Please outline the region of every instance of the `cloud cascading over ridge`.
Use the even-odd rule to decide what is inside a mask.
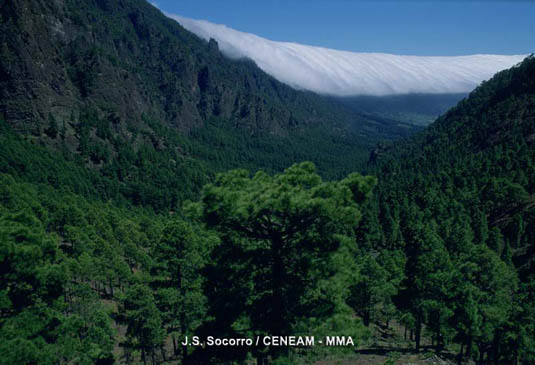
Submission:
[[[296,88],[310,90],[318,93],[342,96],[357,95],[388,95],[418,93],[464,93],[470,91],[499,71],[511,67],[524,59],[527,55],[480,55],[458,56],[404,56],[381,53],[362,53],[343,51],[286,42],[276,42],[255,35],[234,30],[224,25],[214,24],[207,21],[191,19],[176,15],[166,14],[188,30],[207,40],[213,38],[217,41],[222,52],[232,58],[250,58],[263,70],[280,81]]]

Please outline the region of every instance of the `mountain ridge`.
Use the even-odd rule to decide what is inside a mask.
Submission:
[[[40,126],[31,125],[46,120],[49,113],[67,121],[73,112],[78,116],[80,109],[93,108],[101,114],[115,114],[111,118],[130,119],[142,124],[141,114],[147,114],[186,131],[212,116],[221,116],[254,129],[264,129],[274,133],[280,133],[291,124],[315,122],[329,120],[329,113],[322,109],[333,110],[312,94],[297,93],[283,84],[277,82],[246,62],[228,61],[219,54],[217,44],[202,42],[175,22],[163,17],[159,11],[144,1],[119,2],[103,0],[78,5],[74,2],[54,3],[27,0],[19,2],[5,2],[1,8],[3,18],[1,39],[2,49],[0,67],[2,91],[0,109],[6,120],[21,124],[19,129],[33,131]]]
[[[401,197],[399,193],[404,190],[412,190],[411,202],[423,211],[438,212],[437,202],[429,198],[434,195],[460,204],[475,226],[479,215],[484,215],[490,228],[498,229],[502,238],[499,250],[512,250],[513,261],[522,269],[522,275],[533,274],[535,269],[535,248],[528,237],[518,241],[511,234],[518,229],[516,219],[530,221],[533,214],[533,198],[535,191],[534,169],[535,151],[535,58],[532,54],[520,64],[510,69],[500,72],[477,88],[464,99],[420,133],[395,145],[385,146],[374,151],[368,165],[368,172],[377,174],[384,182],[380,189],[381,200],[392,199],[400,203]]]
[[[370,118],[322,98],[292,90],[262,72],[251,61],[232,63],[219,54],[216,41],[204,42],[137,0],[27,1],[0,3],[0,70],[1,93],[0,134],[0,364],[119,364],[300,363],[426,363],[447,360],[483,364],[531,364],[535,359],[535,58],[529,57],[518,66],[497,74],[422,132],[403,141],[380,143],[366,169],[378,177],[357,174],[379,136],[394,138],[421,129],[376,115]],[[262,340],[258,346],[180,346],[185,337],[229,339],[276,339],[272,335],[351,338],[355,346],[270,347]],[[228,84],[239,105],[227,115],[213,115],[219,88]],[[191,98],[181,106],[199,116],[164,106],[179,99],[160,100],[174,89]],[[61,36],[61,23],[72,46],[65,48],[59,40],[37,47],[38,34]],[[184,51],[184,57],[167,64],[154,56],[174,45]],[[260,103],[265,110],[291,109],[270,119],[255,109]],[[248,89],[267,99],[240,104]],[[182,64],[184,81],[166,73]],[[123,110],[102,103],[122,100]],[[184,119],[158,118],[175,112]],[[132,96],[120,93],[136,83]],[[126,76],[119,89],[112,84]],[[327,120],[320,113],[333,111]]]
[[[336,50],[323,47],[309,46],[291,42],[278,42],[269,40],[250,33],[241,32],[223,25],[188,18],[173,14],[166,14],[206,40],[213,38],[219,42],[224,53],[233,58],[245,57],[254,60],[260,68],[279,80],[299,89],[309,90],[323,94],[341,96],[370,95],[387,95],[428,93],[432,94],[463,93],[469,92],[482,81],[488,79],[496,72],[509,67],[521,61],[527,55],[510,55],[422,56],[404,56],[381,53],[364,53]]]
[[[176,206],[178,201],[197,194],[204,183],[218,171],[234,168],[265,169],[270,172],[281,171],[290,164],[303,160],[314,160],[324,177],[338,177],[364,164],[369,150],[377,140],[398,138],[414,132],[419,127],[386,118],[370,117],[341,103],[310,92],[297,91],[268,75],[249,60],[230,60],[219,51],[217,42],[203,40],[183,28],[147,2],[140,0],[100,0],[51,2],[42,0],[22,0],[0,4],[0,115],[13,131],[32,141],[53,149],[96,171],[113,185],[117,181],[127,199],[143,204],[151,200],[156,208]],[[346,166],[335,163],[342,154],[350,161]],[[154,189],[153,180],[168,189]]]

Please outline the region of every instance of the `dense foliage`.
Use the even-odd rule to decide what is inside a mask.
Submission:
[[[535,133],[535,58],[531,56],[518,66],[498,74],[478,88],[421,134],[386,151],[377,150],[368,171],[381,177],[374,202],[377,219],[373,222],[383,234],[370,236],[367,244],[376,249],[403,250],[406,258],[406,277],[395,300],[399,309],[404,310],[412,317],[411,327],[415,332],[417,349],[424,323],[439,349],[449,343],[460,343],[459,355],[495,363],[513,363],[518,360],[534,361],[534,306],[524,298],[533,298],[533,283],[535,272],[534,237],[535,150],[533,145]]]
[[[215,41],[204,42],[143,0],[96,0],[51,2],[46,0],[3,1],[0,5],[0,115],[18,133],[63,153],[100,173],[104,179],[120,183],[120,194],[137,204],[150,205],[157,209],[176,209],[179,202],[198,193],[215,172],[232,168],[263,169],[270,172],[280,172],[293,163],[312,160],[324,178],[341,178],[364,165],[370,148],[380,139],[393,139],[410,134],[416,127],[392,120],[368,118],[336,101],[303,91],[297,91],[265,74],[250,60],[229,60],[221,54]],[[343,165],[336,163],[341,155],[348,161]]]
[[[294,346],[185,346],[185,337],[252,338],[265,335],[350,336],[358,347],[368,347],[375,331],[403,328],[413,351],[430,350],[483,364],[533,363],[535,359],[535,58],[531,58],[487,81],[418,136],[393,145],[382,144],[372,152],[365,176],[352,172],[360,169],[368,147],[356,135],[371,143],[379,137],[401,136],[406,126],[394,127],[381,117],[361,120],[354,129],[338,124],[321,125],[347,114],[323,99],[292,90],[259,72],[251,62],[225,60],[213,42],[203,43],[145,3],[132,0],[116,1],[56,2],[28,1],[1,3],[0,64],[1,100],[0,137],[0,364],[241,363],[255,359],[283,364],[305,362],[355,353],[356,347]],[[49,65],[49,74],[36,69],[30,54]],[[36,51],[39,34],[54,44]],[[129,88],[133,91],[130,100],[114,93]],[[102,100],[112,100],[119,108],[111,108]],[[107,82],[123,85],[114,90]]]
[[[311,163],[302,163],[274,176],[259,171],[252,179],[244,169],[218,175],[214,184],[204,187],[199,203],[189,203],[179,217],[176,213],[156,215],[150,210],[100,201],[97,190],[87,198],[43,182],[25,182],[25,176],[1,175],[0,229],[2,270],[0,337],[2,341],[2,363],[107,363],[120,359],[128,363],[173,360],[196,363],[219,359],[236,360],[248,357],[284,357],[296,355],[283,348],[247,348],[227,353],[216,348],[204,350],[179,346],[185,337],[201,334],[241,337],[276,333],[288,335],[313,333],[319,336],[337,333],[354,336],[357,342],[364,330],[349,308],[349,286],[355,276],[355,230],[361,215],[360,207],[367,199],[376,180],[353,174],[338,182],[323,182]],[[67,164],[58,157],[56,165]]]

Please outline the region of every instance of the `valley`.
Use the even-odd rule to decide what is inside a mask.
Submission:
[[[199,38],[145,0],[19,0],[0,3],[0,364],[338,364],[529,364],[535,361],[535,61],[533,54],[492,76],[471,91],[344,96],[297,89],[268,74],[254,60],[228,57],[220,41]],[[201,347],[184,340],[220,338],[218,345]],[[293,342],[289,339],[345,339],[339,343]],[[253,340],[258,338],[284,339],[283,344]]]

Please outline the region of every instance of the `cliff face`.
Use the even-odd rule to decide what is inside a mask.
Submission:
[[[0,120],[5,120],[10,128],[27,139],[50,148],[114,181],[129,187],[128,196],[146,188],[152,191],[146,195],[183,191],[182,198],[198,191],[207,178],[216,172],[233,168],[262,169],[272,172],[281,171],[293,163],[306,160],[314,162],[324,177],[338,178],[361,168],[376,140],[403,137],[417,129],[413,126],[384,118],[369,117],[335,100],[308,92],[299,91],[279,82],[259,69],[251,60],[229,60],[221,54],[215,41],[205,42],[143,0],[12,0],[0,2]],[[178,199],[157,199],[159,207]],[[152,188],[155,180],[160,181],[156,193]]]
[[[56,120],[76,123],[80,114],[89,109],[114,122],[127,122],[134,125],[141,123],[141,115],[146,114],[180,130],[188,130],[210,117],[219,117],[233,121],[234,125],[281,134],[286,127],[313,122],[333,120],[333,112],[319,96],[296,91],[274,80],[248,61],[231,61],[221,55],[215,42],[205,43],[144,1],[130,0],[93,0],[89,1],[57,0],[19,0],[4,2],[0,7],[0,111],[16,130],[40,135],[46,127],[51,114]]]

